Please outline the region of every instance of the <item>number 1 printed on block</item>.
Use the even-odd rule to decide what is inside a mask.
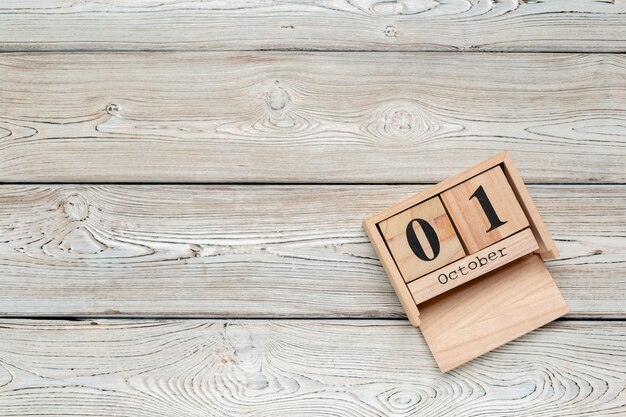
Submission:
[[[469,254],[474,253],[529,226],[526,216],[517,200],[513,191],[500,167],[495,167],[441,193],[442,201],[456,228],[463,244]]]

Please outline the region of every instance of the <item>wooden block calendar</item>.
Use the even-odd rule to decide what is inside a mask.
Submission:
[[[445,372],[568,313],[568,308],[543,261],[558,257],[558,251],[539,214],[509,154],[505,152],[440,183],[365,220],[364,226],[411,323],[420,328],[440,369]]]

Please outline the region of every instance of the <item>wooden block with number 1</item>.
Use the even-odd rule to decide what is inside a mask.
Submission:
[[[501,168],[497,166],[441,193],[441,197],[449,214],[458,230],[464,245],[469,253],[474,253],[525,228],[529,226],[529,222],[516,198],[512,189]]]

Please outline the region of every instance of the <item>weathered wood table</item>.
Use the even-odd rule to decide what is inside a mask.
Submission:
[[[626,5],[622,2],[329,1],[223,2],[182,1],[6,1],[0,5],[0,416],[275,416],[626,415],[626,50]],[[409,324],[362,228],[362,219],[504,149],[510,150],[560,250],[561,258],[547,264],[572,311],[566,317],[446,374],[440,373],[419,332]]]

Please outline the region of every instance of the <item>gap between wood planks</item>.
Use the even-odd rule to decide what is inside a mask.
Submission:
[[[4,316],[0,315],[0,321],[5,320],[24,320],[47,321],[64,321],[81,322],[101,320],[113,320],[122,321],[126,320],[149,321],[178,321],[195,320],[218,321],[340,321],[345,322],[384,321],[410,324],[406,318],[373,317],[369,318],[339,317],[331,317],[333,318],[319,316],[309,317],[235,317],[213,316],[136,316],[129,315],[111,316],[47,316],[43,315],[33,316]],[[560,317],[552,322],[626,322],[624,318],[608,317],[589,317],[585,318],[575,317]]]
[[[622,55],[626,53],[620,49],[610,50],[596,50],[582,51],[578,49],[534,50],[512,50],[510,51],[502,50],[461,49],[444,51],[435,49],[419,50],[421,49],[393,49],[387,50],[365,49],[333,49],[299,48],[225,49],[165,49],[151,48],[143,49],[99,49],[95,48],[75,49],[50,49],[0,49],[0,55],[5,54],[10,54],[25,53],[32,54],[63,53],[67,54],[78,53],[157,53],[161,54],[168,53],[174,54],[179,53],[234,52],[248,53],[250,52],[259,53],[288,52],[301,53],[306,53],[310,52],[327,54],[352,53],[370,53],[385,54],[404,53],[437,54],[445,53],[456,54],[464,54],[468,53],[475,54],[574,54],[578,53],[591,55],[598,54],[606,54]]]
[[[0,181],[0,185],[79,185],[83,186],[100,185],[119,185],[142,186],[176,185],[185,186],[292,186],[401,186],[408,186],[412,185],[421,186],[428,186],[438,184],[434,182],[417,182],[413,181],[407,182],[293,182],[281,181],[271,182],[267,181],[259,182],[252,182],[248,181],[244,182],[190,182],[168,181],[148,182],[126,181],[90,181],[86,182],[72,181]],[[624,186],[626,183],[622,182],[591,182],[587,183],[583,182],[524,182],[528,186]]]

